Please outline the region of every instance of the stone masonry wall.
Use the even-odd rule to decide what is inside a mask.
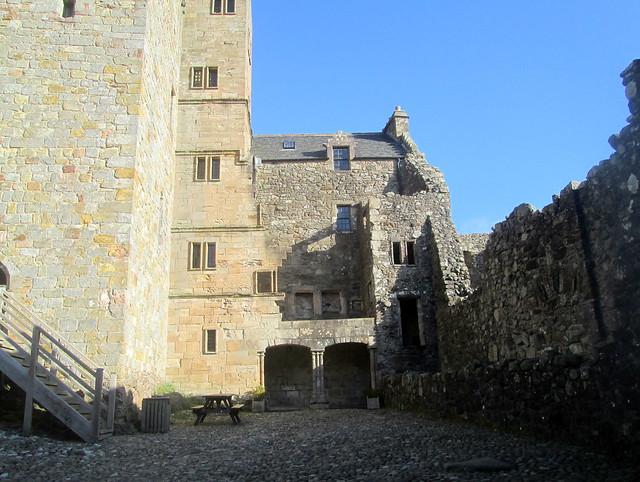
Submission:
[[[167,293],[156,288],[167,285],[163,272],[169,249],[159,238],[167,236],[161,220],[169,215],[171,199],[171,151],[173,147],[170,90],[177,60],[179,8],[167,8],[162,1],[77,1],[73,17],[62,18],[62,1],[14,1],[0,6],[3,26],[0,31],[2,64],[0,82],[3,86],[3,109],[0,121],[1,147],[0,257],[11,273],[13,291],[99,364],[119,369],[121,375],[147,370],[156,374],[163,369],[156,358],[163,345],[161,332],[148,333],[149,321],[165,314]],[[146,300],[133,309],[131,299]],[[144,248],[149,258],[136,256]]]
[[[484,253],[485,267],[480,287],[467,299],[451,306],[438,321],[442,374],[407,374],[386,380],[385,394],[391,406],[422,407],[437,415],[458,417],[542,434],[574,443],[589,445],[620,455],[638,455],[640,419],[636,408],[640,405],[640,332],[639,328],[640,232],[638,181],[640,173],[640,98],[636,87],[640,82],[640,61],[635,61],[622,75],[632,114],[627,127],[609,140],[617,152],[590,171],[585,182],[571,184],[548,206],[537,212],[527,205],[518,206],[505,222],[496,225]]]

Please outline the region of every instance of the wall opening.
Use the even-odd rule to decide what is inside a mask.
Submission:
[[[328,346],[325,350],[324,357],[324,375],[325,387],[330,408],[366,408],[366,397],[365,392],[370,386],[370,359],[367,345],[363,343],[345,343]]]
[[[0,263],[0,286],[4,286],[8,289],[9,289],[9,285],[10,277],[9,271],[3,263]]]
[[[75,14],[75,0],[63,0],[63,6],[62,17],[66,18],[73,17]]]
[[[300,319],[311,319],[314,315],[314,297],[313,293],[305,292],[300,292],[294,294],[294,306],[295,316]]]
[[[418,298],[398,298],[400,310],[400,318],[402,337],[402,342],[403,346],[408,347],[421,346],[419,323]]]
[[[297,345],[280,345],[267,348],[265,355],[265,385],[269,407],[309,407],[313,388],[312,361],[311,348]]]

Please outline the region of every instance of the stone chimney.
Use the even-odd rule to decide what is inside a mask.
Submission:
[[[394,113],[389,119],[383,131],[386,134],[399,141],[400,141],[403,134],[409,137],[409,117],[406,112],[402,110],[400,106],[396,106]]]

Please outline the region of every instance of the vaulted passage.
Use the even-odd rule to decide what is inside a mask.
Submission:
[[[313,378],[312,373],[312,363],[311,350],[307,347],[295,345],[281,345],[267,348],[265,355],[265,385],[269,407],[308,407],[311,400]]]
[[[365,391],[370,385],[369,354],[366,343],[345,343],[330,346],[326,348],[324,356],[324,377],[326,390],[330,408],[359,408],[366,407],[366,400]]]

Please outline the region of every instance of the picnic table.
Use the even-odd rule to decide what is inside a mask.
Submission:
[[[243,408],[244,404],[234,404],[233,401],[234,394],[213,394],[211,395],[202,395],[205,401],[203,405],[192,407],[192,412],[197,415],[194,425],[198,425],[204,421],[207,415],[211,413],[216,414],[228,414],[234,424],[240,423],[239,412]]]

